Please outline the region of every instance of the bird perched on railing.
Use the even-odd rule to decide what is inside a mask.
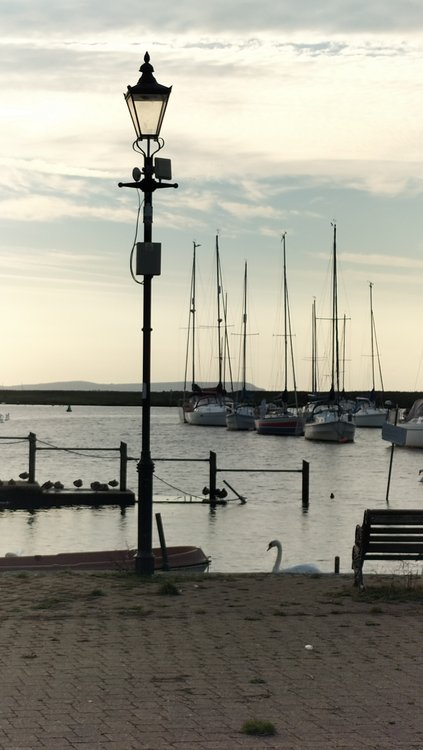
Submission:
[[[55,490],[60,490],[64,489],[64,486],[62,482],[58,481],[56,481],[53,486]]]
[[[41,485],[41,489],[45,490],[49,490],[53,487],[53,483],[49,480],[48,480]]]
[[[27,472],[21,472],[23,473],[19,474],[19,478],[23,480],[27,480],[29,477],[29,473]]]
[[[82,479],[78,479],[73,482],[73,484],[74,486],[79,489],[80,488],[83,486],[83,482]]]
[[[115,479],[108,481],[108,485],[113,488],[117,487],[119,484],[119,482]]]

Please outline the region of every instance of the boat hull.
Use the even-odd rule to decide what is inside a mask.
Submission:
[[[358,427],[379,428],[383,426],[387,419],[387,410],[376,410],[360,411],[353,414],[353,420],[356,426]]]
[[[353,442],[355,435],[355,426],[353,422],[341,419],[327,421],[312,421],[305,424],[304,429],[304,437],[309,440],[339,443]]]
[[[226,419],[228,410],[224,405],[214,404],[209,404],[202,406],[194,407],[192,411],[185,411],[185,419],[188,424],[198,426],[205,426],[226,427]]]
[[[87,570],[133,570],[135,566],[135,558],[136,552],[132,550],[112,550],[108,551],[65,553],[50,555],[20,556],[9,556],[0,558],[0,572],[28,570],[38,570],[43,571],[68,569]],[[210,564],[210,560],[199,547],[191,546],[176,546],[167,548],[167,555],[168,567],[165,569],[161,548],[153,549],[155,564],[155,571],[165,570],[180,572],[203,572],[207,570]]]
[[[304,433],[303,419],[293,415],[284,415],[282,416],[272,416],[256,419],[255,423],[257,433],[263,435],[296,436],[302,436]]]
[[[388,422],[385,422],[382,428],[382,439],[383,439],[395,445],[404,447],[415,448],[423,448],[423,422],[413,422],[395,425]]]
[[[227,429],[233,431],[244,431],[255,430],[255,421],[254,410],[248,407],[244,409],[242,407],[226,414],[226,421]]]

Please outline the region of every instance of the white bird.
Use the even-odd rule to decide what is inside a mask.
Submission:
[[[313,574],[320,573],[319,569],[316,565],[312,564],[299,564],[289,568],[280,569],[282,558],[282,543],[278,540],[272,540],[268,546],[268,550],[274,547],[278,548],[277,549],[277,555],[276,560],[274,566],[272,570],[273,573],[296,573]]]

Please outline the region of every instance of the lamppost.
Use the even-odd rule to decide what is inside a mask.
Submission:
[[[161,244],[152,242],[153,207],[152,202],[152,193],[158,188],[177,187],[177,184],[163,183],[161,179],[171,179],[170,159],[152,158],[164,145],[164,141],[160,137],[160,131],[172,87],[166,87],[158,83],[153,75],[154,70],[148,52],[144,55],[144,62],[140,69],[142,75],[135,86],[128,86],[124,95],[136,134],[133,150],[143,155],[143,169],[135,167],[132,173],[135,183],[119,183],[119,187],[128,187],[140,189],[144,195],[143,215],[144,233],[144,242],[137,242],[136,263],[136,275],[143,275],[143,331],[142,348],[143,356],[142,373],[143,377],[142,394],[142,440],[140,461],[137,466],[138,472],[138,530],[137,553],[135,563],[136,572],[141,575],[152,575],[154,571],[154,557],[152,549],[153,505],[153,482],[154,466],[150,451],[151,415],[151,298],[152,277],[161,273]]]

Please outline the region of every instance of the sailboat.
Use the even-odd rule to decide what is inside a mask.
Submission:
[[[303,419],[298,410],[296,382],[293,352],[290,314],[286,267],[286,232],[282,234],[283,252],[283,291],[284,313],[284,390],[275,406],[267,407],[264,403],[260,407],[260,416],[254,421],[258,434],[269,435],[290,435],[298,436],[303,434]],[[290,355],[295,403],[293,407],[288,407],[288,348]]]
[[[196,383],[193,374],[192,393],[184,410],[184,418],[186,423],[197,426],[219,426],[226,427],[226,416],[233,406],[233,402],[227,395],[224,382],[224,354],[228,350],[226,319],[226,303],[223,298],[222,273],[221,269],[218,236],[216,234],[216,272],[217,294],[217,327],[218,349],[218,384],[214,387],[203,388]],[[224,323],[224,331],[222,336],[222,323]],[[195,311],[195,301],[192,306]]]
[[[384,389],[383,384],[379,353],[377,342],[376,332],[373,309],[373,283],[369,281],[370,299],[370,326],[372,375],[372,387],[369,396],[358,396],[355,400],[355,405],[352,412],[354,424],[359,427],[382,427],[387,419],[388,409],[376,406],[375,389],[375,358],[377,357],[382,394]]]
[[[246,344],[247,340],[247,262],[245,262],[244,271],[243,303],[242,326],[242,386],[239,400],[234,404],[232,409],[227,413],[226,418],[227,429],[233,431],[255,430],[255,410],[254,405],[246,401],[246,382],[247,348]]]
[[[340,381],[339,354],[338,321],[337,270],[336,223],[333,222],[332,292],[331,345],[331,389],[326,399],[319,399],[311,406],[307,415],[304,427],[304,435],[306,439],[339,443],[353,442],[355,434],[355,425],[352,420],[351,414],[345,412],[340,403],[339,385]]]

